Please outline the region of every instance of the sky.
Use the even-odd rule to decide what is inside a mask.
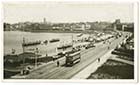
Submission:
[[[114,19],[120,19],[122,23],[123,22],[133,22],[134,20],[133,13],[134,9],[133,7],[133,3],[128,2],[122,3],[116,2],[118,3],[108,2],[66,2],[62,1],[64,2],[4,2],[3,4],[3,8],[4,22],[11,23],[23,22],[27,21],[34,22],[43,22],[43,18],[46,18],[46,21],[49,22],[84,22],[105,21],[112,22],[116,20]]]

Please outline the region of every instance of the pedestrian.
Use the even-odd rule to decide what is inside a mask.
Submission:
[[[109,45],[108,48],[109,49],[110,49]]]
[[[58,68],[60,64],[58,60],[57,62],[57,66]]]
[[[100,58],[98,58],[98,62],[100,62]]]

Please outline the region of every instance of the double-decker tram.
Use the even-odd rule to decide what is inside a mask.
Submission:
[[[66,66],[71,66],[79,62],[80,62],[81,58],[81,56],[80,51],[72,51],[68,53],[67,52],[66,59]]]

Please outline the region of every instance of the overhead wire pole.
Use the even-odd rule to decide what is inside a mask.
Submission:
[[[24,66],[25,64],[25,56],[23,56],[23,66],[22,64],[21,74],[24,74],[24,72],[23,72],[25,68]],[[25,38],[23,37],[22,47],[23,49],[23,53],[25,53],[25,47],[24,46],[25,42]]]
[[[73,33],[72,35],[72,50],[73,48]]]
[[[25,38],[23,36],[23,44],[22,42],[23,53],[25,52],[25,49],[23,45],[25,44]]]
[[[23,36],[23,44],[22,42],[23,53],[25,53],[25,47],[24,46],[25,42],[25,38]],[[25,55],[23,58],[23,66],[25,62]]]

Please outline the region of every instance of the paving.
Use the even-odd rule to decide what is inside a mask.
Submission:
[[[86,79],[89,75],[90,77],[90,74],[94,72],[107,61],[110,57],[111,53],[113,50],[110,50],[109,52],[104,55],[105,56],[100,57],[100,62],[97,60],[88,66],[83,70],[81,71],[71,78],[72,79]]]

